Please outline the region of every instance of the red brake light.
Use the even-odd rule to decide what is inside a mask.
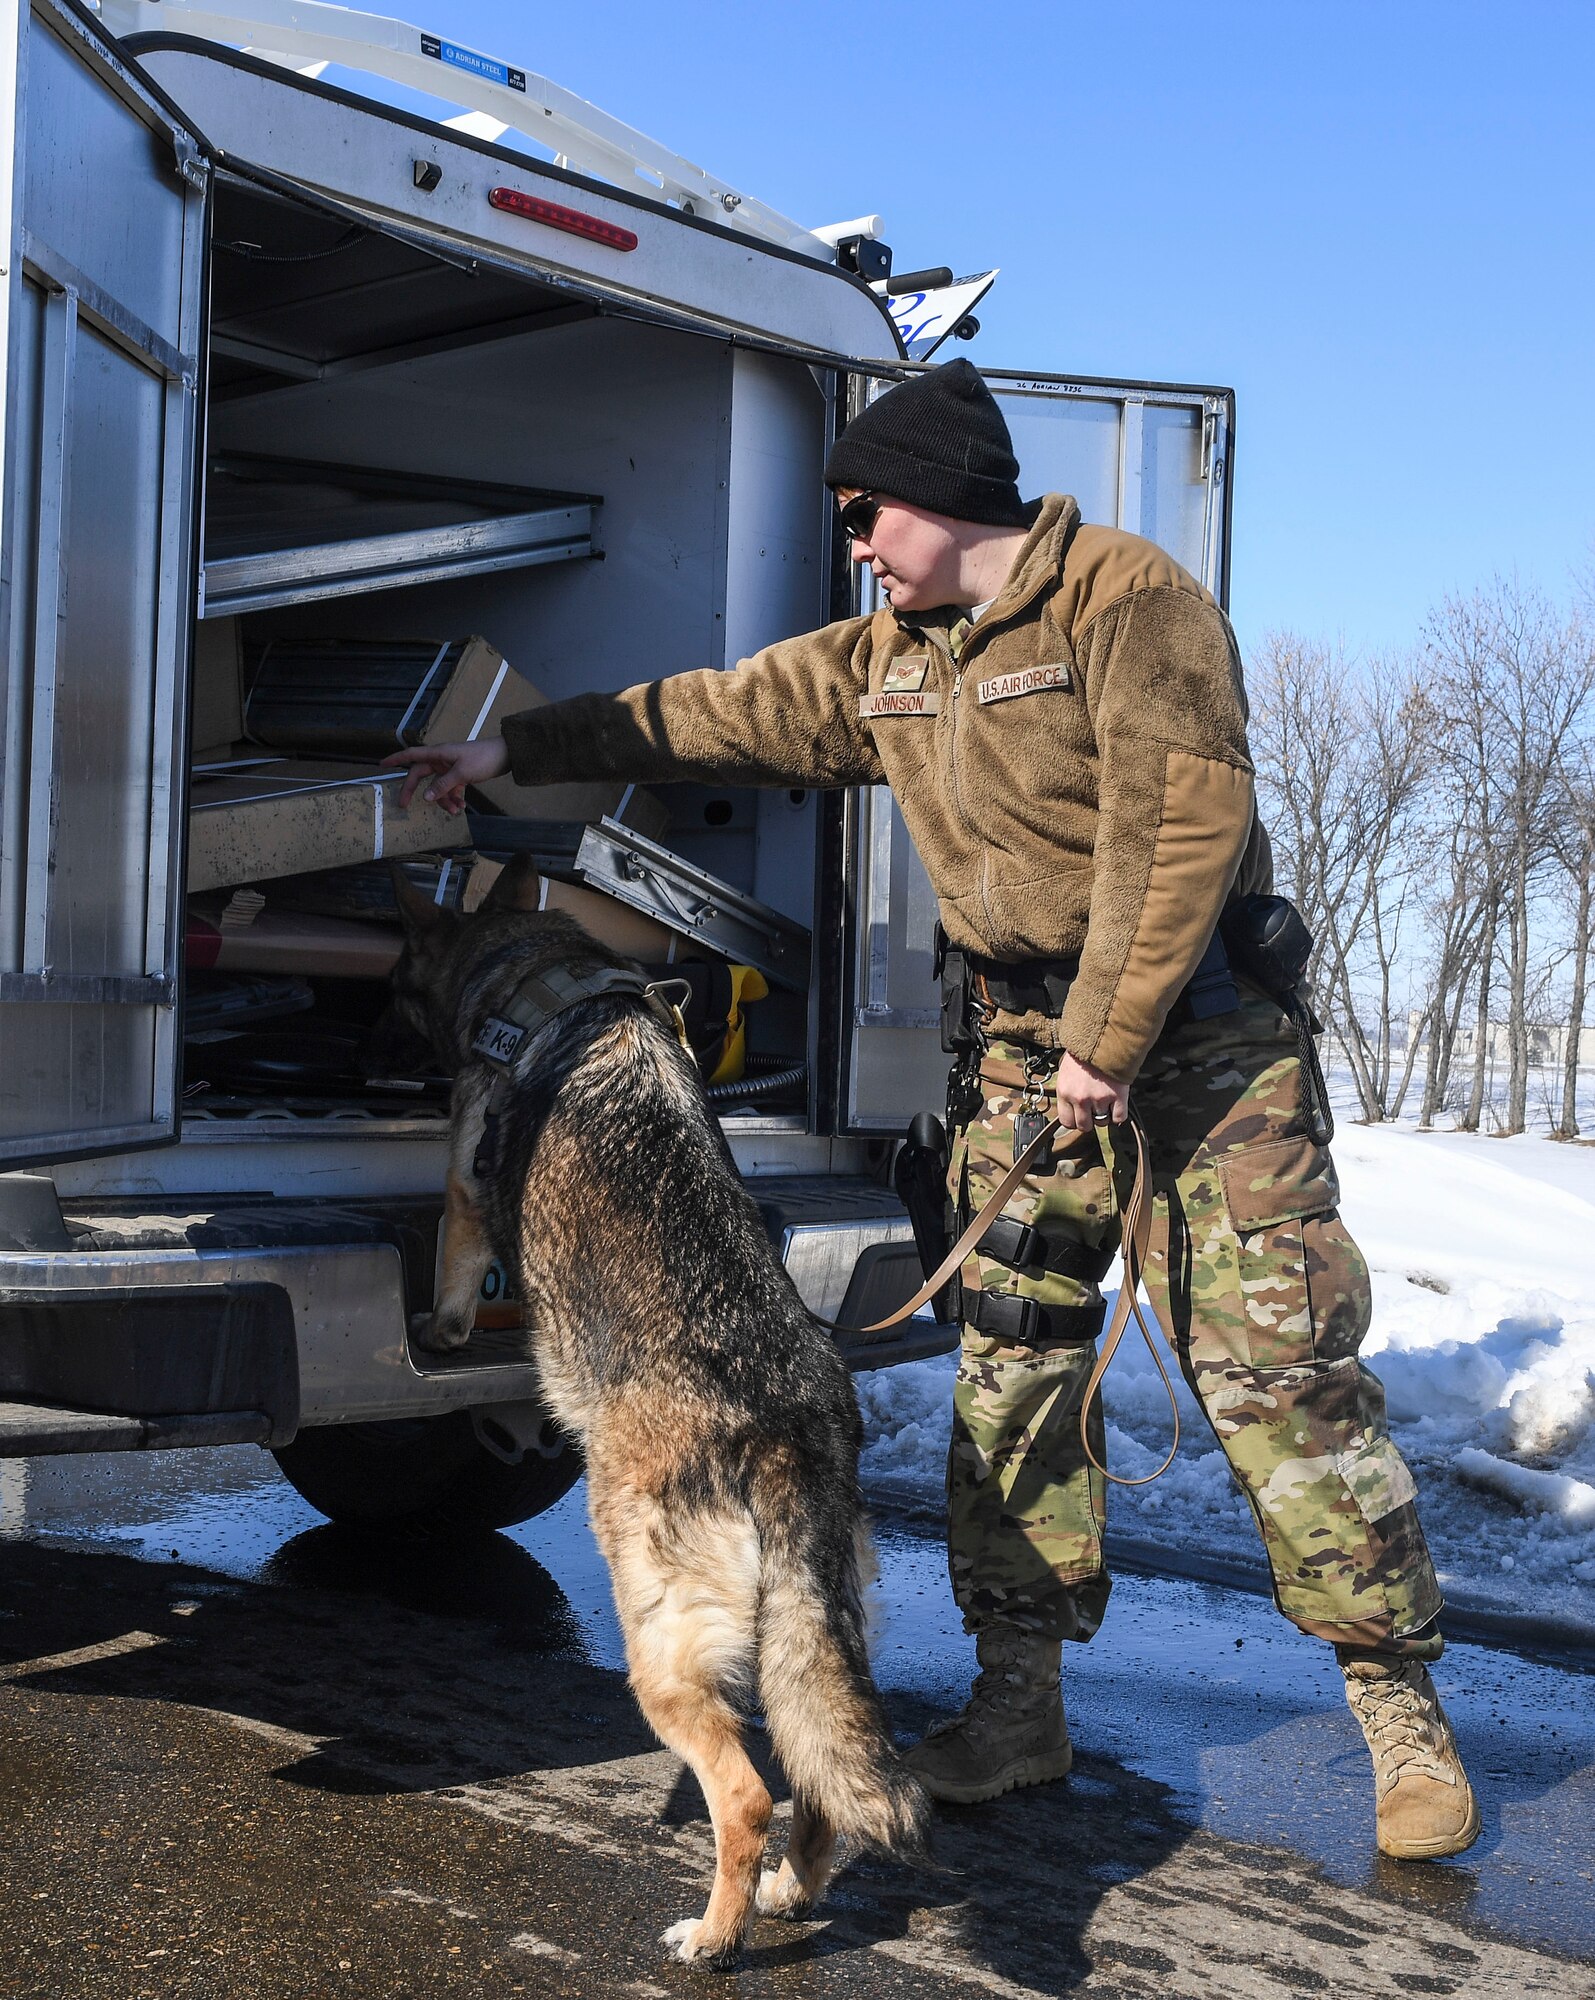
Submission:
[[[635,250],[639,240],[636,234],[622,227],[554,202],[512,188],[496,187],[490,190],[488,200],[494,208],[521,216],[622,251]]]

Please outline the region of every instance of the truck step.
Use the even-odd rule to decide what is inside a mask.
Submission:
[[[840,1341],[842,1353],[850,1372],[863,1372],[907,1362],[929,1359],[949,1352],[959,1346],[962,1328],[953,1324],[917,1317],[888,1334],[864,1341]]]
[[[263,1412],[247,1411],[152,1417],[136,1417],[22,1402],[0,1402],[0,1457],[142,1450],[164,1450],[237,1443],[265,1443],[272,1433],[272,1420]]]

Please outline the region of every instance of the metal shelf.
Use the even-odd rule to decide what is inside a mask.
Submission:
[[[594,497],[482,484],[369,468],[228,454],[212,460],[207,476],[200,616],[208,618],[591,556]]]

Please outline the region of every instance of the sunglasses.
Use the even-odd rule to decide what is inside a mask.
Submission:
[[[867,538],[873,530],[884,503],[872,493],[867,491],[856,494],[840,508],[839,520],[842,531],[850,539]]]

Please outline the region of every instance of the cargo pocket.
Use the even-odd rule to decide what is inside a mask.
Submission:
[[[1320,1273],[1326,1300],[1338,1293],[1341,1270],[1356,1248],[1337,1224],[1338,1240],[1326,1241],[1324,1220],[1338,1202],[1338,1186],[1327,1150],[1301,1135],[1239,1150],[1218,1160],[1217,1169],[1227,1219],[1235,1237],[1238,1308],[1244,1339],[1240,1349],[1256,1369],[1285,1367],[1356,1350],[1344,1344],[1348,1328],[1337,1323],[1334,1339],[1321,1343],[1313,1278]]]
[[[1320,1215],[1339,1206],[1339,1187],[1329,1152],[1302,1134],[1235,1151],[1218,1159],[1217,1171],[1229,1219],[1237,1234],[1258,1231],[1285,1221]]]
[[[1412,1476],[1382,1427],[1382,1400],[1377,1383],[1353,1356],[1276,1369],[1228,1369],[1202,1383],[1204,1401],[1235,1474],[1249,1497],[1265,1542],[1282,1611],[1307,1627],[1348,1625],[1371,1619],[1393,1618],[1400,1630],[1414,1629],[1438,1608],[1438,1593],[1416,1514]]]

